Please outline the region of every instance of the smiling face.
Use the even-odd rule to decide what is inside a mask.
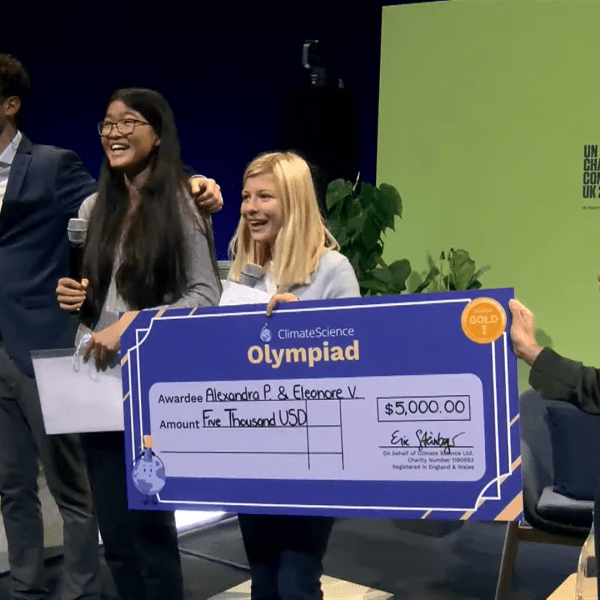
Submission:
[[[101,137],[103,148],[111,167],[124,172],[131,177],[142,171],[146,166],[154,149],[160,144],[160,139],[153,128],[141,114],[128,106],[123,102],[119,100],[110,103],[103,121],[106,125],[113,124],[110,133]],[[133,124],[133,132],[125,134],[121,133],[115,124],[118,123],[122,130],[129,131]]]
[[[274,245],[278,235],[284,223],[284,217],[281,202],[278,198],[272,176],[264,174],[247,178],[242,193],[242,199],[241,214],[247,225],[253,241],[269,244],[272,254]]]

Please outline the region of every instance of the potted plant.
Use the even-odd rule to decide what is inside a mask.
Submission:
[[[413,271],[408,259],[400,259],[388,264],[382,258],[384,246],[383,237],[388,229],[395,230],[395,216],[402,218],[402,200],[395,186],[383,183],[378,187],[362,182],[352,183],[340,179],[330,183],[327,190],[326,200],[328,215],[327,221],[328,227],[340,245],[340,252],[349,259],[357,275],[362,295],[378,295],[399,294],[403,292],[418,293],[434,291],[478,289],[482,287],[479,277],[491,267],[487,266],[478,269],[466,250],[450,250],[446,253],[441,251],[439,268],[428,254],[428,270],[421,274]]]

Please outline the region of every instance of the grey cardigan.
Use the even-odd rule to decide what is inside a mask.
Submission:
[[[218,305],[221,291],[221,285],[213,264],[212,251],[209,245],[209,236],[199,218],[198,219],[182,219],[184,234],[186,241],[186,253],[188,268],[186,289],[182,296],[174,302],[168,297],[163,298],[163,305],[155,308],[180,308]],[[98,322],[93,330],[99,331],[109,326],[118,320],[120,312],[125,312],[132,309],[117,292],[115,278],[120,262],[118,254],[113,269],[111,280]],[[81,206],[79,212],[79,218],[89,220],[98,194],[94,194],[86,199]],[[82,323],[78,329],[76,343],[78,343],[83,335],[91,331]],[[186,195],[186,201],[193,202],[192,198]]]

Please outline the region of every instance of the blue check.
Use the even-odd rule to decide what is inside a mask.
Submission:
[[[516,520],[522,516],[520,441],[516,360],[508,336],[508,300],[513,297],[513,289],[496,289],[281,304],[268,319],[264,307],[257,305],[194,309],[140,311],[122,337],[121,346],[129,507],[136,509],[218,509],[232,512],[310,514],[408,518]]]

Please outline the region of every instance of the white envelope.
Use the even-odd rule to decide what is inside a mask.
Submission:
[[[74,360],[75,348],[67,349],[33,351],[31,353],[46,431],[49,434],[90,432],[99,431],[115,431],[124,429],[123,408],[123,399],[120,363],[104,371],[97,371],[93,360],[84,363],[81,357]]]
[[[271,297],[267,292],[239,284],[234,282],[227,281],[223,283],[223,292],[219,304],[220,306],[250,304],[267,304]]]

